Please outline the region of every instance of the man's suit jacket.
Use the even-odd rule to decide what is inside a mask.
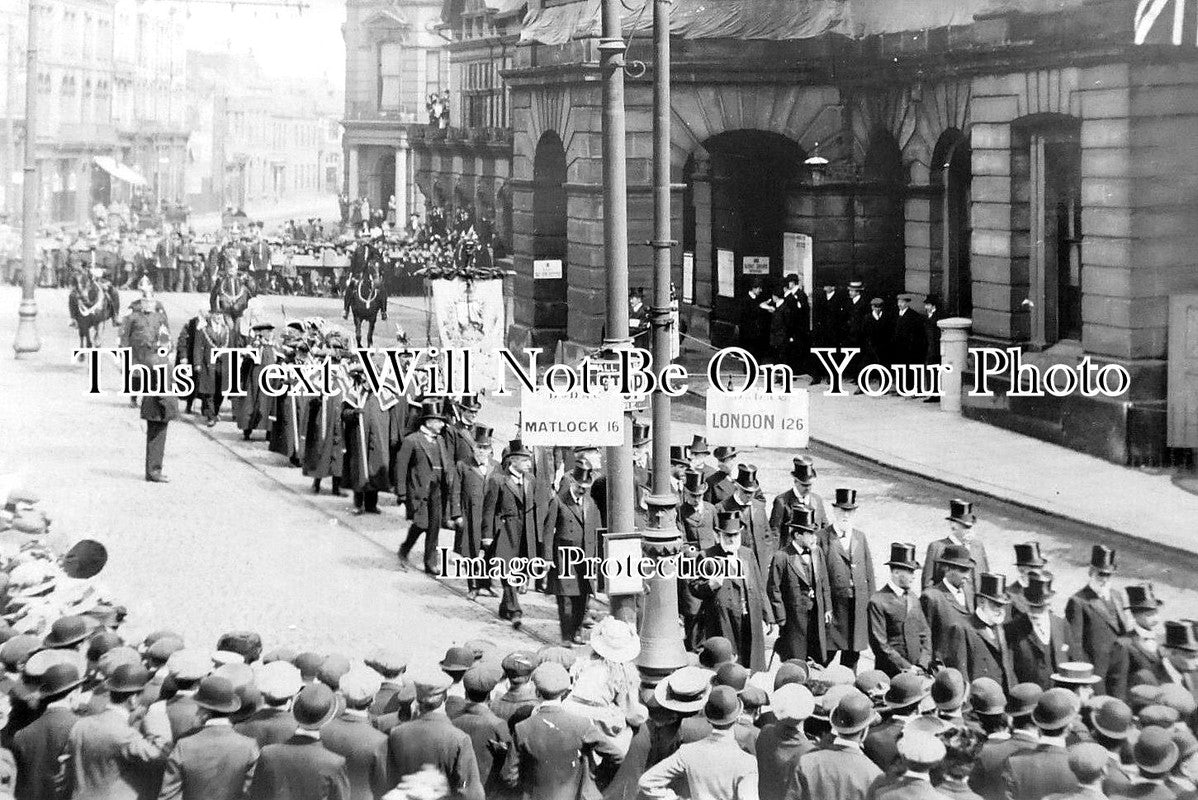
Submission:
[[[487,482],[497,467],[493,463],[487,464],[485,474],[481,474],[472,457],[470,459],[457,461],[457,483],[459,499],[459,511],[463,521],[455,539],[455,551],[463,557],[472,558],[483,555],[482,537],[483,523],[483,507]]]
[[[473,748],[485,794],[490,797],[508,787],[506,783],[510,778],[516,757],[511,732],[506,722],[498,717],[485,703],[471,703],[453,719],[453,724],[470,738]]]
[[[932,659],[932,646],[931,631],[918,600],[909,589],[905,597],[897,595],[888,583],[877,591],[870,600],[868,612],[870,646],[875,656],[875,666],[892,677],[913,665],[927,669]]]
[[[266,746],[261,751],[248,797],[252,800],[349,800],[350,790],[345,759],[325,748],[320,740],[298,734],[283,742]]]
[[[763,621],[773,622],[772,610],[766,603],[764,582],[751,551],[742,546],[738,552],[743,578],[726,578],[717,586],[713,582],[699,577],[689,582],[690,592],[700,599],[699,626],[704,637],[723,636],[733,641],[742,664],[755,671],[763,671],[765,666]],[[750,636],[749,652],[740,652],[738,632],[743,624]],[[723,559],[727,557],[718,545],[703,552],[699,558]],[[748,612],[742,614],[742,606]]]
[[[67,773],[73,787],[72,797],[76,800],[139,800],[143,790],[155,770],[154,765],[162,760],[164,743],[146,737],[129,725],[127,710],[113,706],[98,714],[81,719],[72,728],[68,736],[67,754],[69,761]]]
[[[784,547],[788,542],[783,532],[783,524],[789,519],[791,509],[798,507],[810,508],[813,513],[813,518],[817,528],[822,528],[829,524],[824,499],[814,492],[809,492],[804,503],[798,498],[795,490],[791,488],[775,497],[772,502],[769,524],[777,536],[780,547]]]
[[[1112,648],[1111,657],[1106,678],[1106,691],[1108,695],[1126,700],[1128,696],[1128,692],[1137,682],[1137,673],[1150,673],[1159,685],[1170,681],[1170,677],[1164,665],[1163,656],[1159,648],[1156,653],[1150,652],[1134,633],[1117,638]]]
[[[332,721],[321,730],[321,741],[326,749],[343,757],[346,761],[346,771],[349,782],[351,800],[370,800],[382,794],[386,778],[388,736],[371,726],[367,715],[356,716],[348,711]]]
[[[823,800],[828,797],[837,800],[864,800],[875,780],[884,774],[882,770],[876,765],[855,745],[832,744],[826,748],[815,750],[798,759],[786,796],[786,800]]]
[[[967,624],[973,615],[974,607],[974,598],[971,585],[967,582],[963,588],[966,603],[963,607],[941,582],[924,589],[920,597],[920,606],[930,631],[933,656],[936,660],[944,661],[949,633],[955,626]]]
[[[420,771],[424,764],[433,764],[447,779],[451,796],[465,800],[483,800],[484,794],[472,743],[469,736],[454,726],[444,711],[438,710],[397,726],[389,733],[387,785],[393,787],[405,776]]]
[[[938,584],[943,577],[944,571],[940,565],[939,560],[946,546],[954,543],[951,538],[947,537],[929,543],[926,553],[921,574],[921,587],[925,589],[932,584]],[[980,574],[990,571],[988,557],[984,546],[977,537],[969,546],[970,553],[974,561],[973,575],[973,588],[975,592],[980,583]]]
[[[444,437],[438,436],[429,441],[422,431],[418,430],[403,438],[395,465],[394,476],[395,484],[399,491],[398,501],[407,504],[407,515],[412,525],[428,531],[434,525],[441,527],[448,524],[448,519],[459,515],[460,499],[456,493],[457,470],[453,452]],[[430,506],[435,497],[438,507]]]
[[[755,755],[758,766],[758,800],[783,800],[789,779],[799,758],[815,749],[816,744],[807,737],[800,726],[775,722],[766,725],[762,728],[755,745]]]
[[[1050,614],[1050,643],[1044,643],[1034,633],[1030,618],[1019,614],[1003,626],[1008,646],[1011,652],[1016,683],[1028,682],[1035,683],[1045,689],[1052,688],[1051,676],[1062,663],[1078,660],[1077,649],[1072,637],[1072,631],[1063,618]]]
[[[945,643],[944,663],[961,671],[966,680],[970,682],[982,677],[990,677],[999,683],[1006,693],[1016,683],[1012,653],[1005,640],[1001,626],[987,629],[975,615],[970,618],[966,624],[959,624],[950,629]]]
[[[655,798],[664,796],[670,787],[678,787],[682,796],[694,798],[736,798],[755,797],[759,781],[755,756],[745,751],[743,742],[738,743],[735,728],[712,732],[703,739],[682,744],[676,751],[649,767],[638,781],[642,797]]]
[[[893,356],[895,364],[923,364],[926,351],[926,332],[924,326],[925,317],[909,307],[904,313],[896,312],[893,317]]]
[[[240,800],[248,790],[252,781],[259,750],[254,740],[238,733],[229,724],[215,724],[206,726],[176,741],[167,761],[159,800]]]
[[[693,545],[700,550],[704,550],[716,544],[716,537],[714,531],[715,507],[705,501],[700,501],[698,507],[685,503],[680,506],[677,521],[679,529],[683,532],[685,542]]]
[[[823,554],[817,543],[810,551],[810,567],[792,545],[776,552],[772,557],[767,579],[766,592],[775,620],[780,629],[774,649],[784,661],[794,658],[805,659],[810,655],[820,660],[829,650],[825,614],[831,610],[831,590]],[[813,641],[817,650],[810,649]]]
[[[522,556],[530,558],[540,554],[543,541],[549,534],[555,510],[555,499],[547,483],[530,475],[525,475],[522,490],[514,481],[507,470],[495,472],[488,483],[484,497],[483,520],[483,538],[493,540],[493,555],[504,560]]]
[[[915,778],[904,775],[893,777],[885,775],[875,781],[868,794],[869,800],[943,800],[944,796],[933,787],[930,779]]]
[[[733,491],[734,481],[733,477],[721,469],[717,470],[706,478],[707,492],[705,500],[714,506],[718,506],[730,497]]]
[[[65,752],[70,732],[80,718],[68,708],[55,707],[47,709],[40,717],[14,734],[11,748],[18,767],[14,796],[20,800],[56,800],[55,777],[59,771],[60,764],[59,757]]]
[[[1079,788],[1079,783],[1069,767],[1067,750],[1060,745],[1041,743],[1034,748],[1017,752],[1008,757],[1003,769],[1004,797],[1008,800],[1041,800],[1050,794],[1075,791]]]
[[[984,743],[972,770],[969,781],[970,787],[985,800],[1002,800],[1005,793],[1005,786],[1003,782],[1003,771],[1007,759],[1014,753],[1034,749],[1039,745],[1035,733],[1028,735],[1016,732],[1004,739],[988,739]]]
[[[247,719],[234,725],[236,731],[255,740],[260,750],[269,745],[288,741],[297,731],[297,723],[290,710],[285,708],[264,707],[253,714]]]
[[[876,590],[874,567],[866,533],[856,528],[850,533],[847,551],[833,528],[825,528],[820,543],[824,551],[832,598],[833,622],[829,645],[830,650],[846,649],[858,652],[868,649],[868,607],[870,599]]]
[[[1074,641],[1080,642],[1085,654],[1084,660],[1092,664],[1096,675],[1105,677],[1109,669],[1111,653],[1117,638],[1130,632],[1126,621],[1118,605],[1119,592],[1111,591],[1111,600],[1101,599],[1088,584],[1070,597],[1066,605],[1065,616],[1073,630]]]
[[[890,773],[892,768],[900,761],[897,748],[897,741],[901,737],[904,726],[909,721],[908,717],[892,716],[869,730],[863,743],[862,749],[866,756],[884,772]]]
[[[725,511],[740,511],[741,519],[745,526],[742,535],[742,544],[752,552],[757,564],[758,570],[763,577],[769,572],[771,558],[779,548],[779,541],[775,531],[770,528],[763,500],[754,498],[748,507],[743,507],[736,503],[733,497],[729,497],[717,509]]]
[[[572,568],[572,577],[564,577],[559,569],[559,565],[567,560],[564,548],[575,548],[583,551],[584,557],[597,558],[602,556],[602,545],[598,532],[600,525],[599,509],[587,492],[583,494],[580,501],[576,501],[568,487],[558,493],[551,536],[546,537],[541,555],[553,565],[548,578],[548,591],[557,596],[579,596],[596,593],[598,589],[598,579],[587,579],[585,565],[575,564]]]
[[[515,726],[514,739],[518,754],[519,784],[526,797],[538,800],[598,800],[601,796],[590,770],[592,754],[618,756],[618,751],[592,720],[563,708],[559,703],[546,703],[535,709],[530,716]]]

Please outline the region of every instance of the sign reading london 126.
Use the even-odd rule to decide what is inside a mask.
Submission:
[[[784,393],[767,393],[761,390],[754,390],[741,393],[725,393],[709,389],[706,400],[706,434],[709,441],[727,446],[758,446],[782,448],[807,448],[809,438],[809,396],[807,390],[796,390]]]
[[[520,437],[524,444],[532,446],[619,446],[623,441],[623,401],[621,395],[613,392],[602,392],[590,395],[572,394],[553,395],[543,388],[535,392],[523,391],[521,399]]]

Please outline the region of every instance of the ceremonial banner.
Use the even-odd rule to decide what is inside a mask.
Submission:
[[[619,446],[623,441],[623,404],[621,395],[613,392],[604,392],[590,395],[572,394],[553,395],[543,389],[536,392],[522,391],[519,438],[528,446]]]
[[[506,328],[502,279],[471,281],[459,279],[435,279],[429,281],[432,323],[437,335],[436,346],[443,348],[470,349],[471,373],[476,382],[475,390],[492,390],[499,385],[502,366],[498,351],[505,346]]]
[[[787,393],[765,393],[763,389],[740,393],[725,393],[709,390],[706,398],[707,440],[726,446],[792,448],[807,448],[809,438],[809,393],[805,389]]]

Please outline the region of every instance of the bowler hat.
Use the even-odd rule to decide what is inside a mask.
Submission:
[[[225,714],[231,714],[239,710],[241,706],[241,700],[237,695],[231,682],[226,678],[220,676],[210,675],[201,681],[197,690],[193,697],[194,702],[200,707],[215,712]]]
[[[63,557],[61,562],[61,566],[65,574],[72,578],[83,580],[90,579],[102,571],[108,560],[108,554],[104,545],[94,540],[88,539],[83,539],[73,545]]]
[[[739,452],[735,447],[717,446],[714,450],[714,458],[718,461],[724,461],[736,456]]]
[[[886,562],[887,566],[902,568],[912,570],[918,569],[920,565],[915,556],[915,545],[908,543],[891,543],[890,560]]]
[[[689,452],[691,456],[700,455],[706,455],[710,453],[710,449],[707,441],[705,437],[701,435],[695,435],[689,448]]]
[[[714,636],[706,639],[700,644],[699,651],[700,664],[705,667],[714,670],[721,664],[736,660],[736,653],[730,640],[722,636]]]
[[[840,700],[836,707],[832,712],[829,719],[832,727],[840,735],[851,735],[857,733],[874,724],[880,719],[874,710],[872,702],[868,697],[852,687]]]
[[[948,544],[943,549],[937,560],[938,564],[946,565],[967,570],[973,570],[975,564],[968,548],[962,545]]]
[[[471,667],[475,661],[473,650],[469,648],[461,646],[455,646],[448,649],[445,656],[439,663],[442,670],[452,673],[463,673]]]
[[[639,447],[648,444],[652,441],[651,429],[649,424],[641,421],[634,421],[632,429],[633,447]]]
[[[475,446],[482,447],[492,445],[493,428],[482,425],[474,425],[472,432],[472,436]]]
[[[654,688],[654,698],[660,707],[683,713],[693,713],[703,708],[712,687],[713,672],[697,666],[686,666],[675,671],[659,682]]]
[[[1006,713],[1007,700],[999,683],[991,677],[980,677],[970,682],[968,702],[973,712],[979,715],[997,716]]]
[[[931,686],[930,682],[920,674],[912,672],[901,672],[894,676],[883,700],[885,707],[892,709],[915,706],[929,695]]]
[[[994,573],[982,573],[979,577],[979,585],[976,595],[1006,606],[1011,602],[1006,594],[1007,579],[1005,575]]]
[[[737,662],[729,662],[721,665],[715,672],[714,684],[718,686],[728,686],[739,692],[745,687],[750,676],[749,670]]]
[[[1112,574],[1116,569],[1116,550],[1102,545],[1094,545],[1091,552],[1090,567],[1103,574]]]
[[[1079,711],[1080,701],[1075,693],[1067,689],[1061,688],[1051,688],[1044,692],[1039,699],[1032,714],[1032,718],[1037,727],[1044,730],[1055,730],[1065,728]]]
[[[809,456],[798,456],[793,459],[793,464],[791,475],[800,482],[806,484],[812,483],[817,476],[816,470],[812,461]]]
[[[1186,622],[1172,621],[1166,621],[1164,647],[1192,652],[1198,652],[1198,639],[1195,635],[1195,631],[1192,625]]]
[[[39,682],[39,695],[43,700],[63,695],[81,685],[84,681],[78,669],[75,665],[68,663],[59,663],[49,667],[42,676]]]
[[[1075,685],[1090,685],[1100,682],[1103,678],[1094,674],[1092,664],[1085,662],[1063,662],[1058,664],[1057,671],[1051,675],[1051,680],[1057,683]]]
[[[715,528],[717,534],[733,534],[740,533],[744,530],[745,526],[739,511],[731,511],[719,510],[717,514]]]
[[[972,503],[964,500],[956,499],[950,500],[950,515],[945,519],[970,527],[974,525],[976,521],[976,517],[972,512]]]
[[[743,704],[734,688],[727,686],[718,686],[711,689],[703,708],[706,719],[714,726],[727,726],[735,722],[743,710]]]
[[[791,507],[785,524],[788,531],[793,534],[795,531],[804,532],[816,531],[817,527],[815,521],[814,512],[809,508],[802,506]]]
[[[852,510],[857,508],[857,493],[855,489],[845,488],[837,488],[835,491],[835,499],[834,506],[846,510]]]
[[[1135,763],[1142,773],[1148,773],[1152,775],[1162,775],[1171,771],[1178,761],[1179,747],[1167,730],[1157,726],[1148,726],[1142,730],[1133,748],[1133,756]]]
[[[770,699],[765,690],[755,685],[751,684],[746,686],[737,693],[746,712],[755,712],[768,705]]]
[[[406,669],[407,661],[404,655],[392,649],[380,647],[373,651],[365,660],[365,664],[379,673],[385,678],[397,676]]]
[[[1131,708],[1122,700],[1115,698],[1109,698],[1091,714],[1090,723],[1094,730],[1105,737],[1115,740],[1128,739],[1134,727],[1134,718]]]
[[[510,441],[508,446],[504,453],[504,459],[520,456],[519,457],[533,458],[531,451],[527,449],[521,439],[517,438]]]
[[[441,401],[434,399],[427,399],[422,401],[419,416],[419,422],[432,419],[445,421],[445,418]]]
[[[1017,567],[1031,567],[1033,568],[1045,566],[1047,562],[1041,555],[1039,542],[1033,541],[1014,545]]]
[[[220,651],[227,651],[240,654],[246,663],[253,663],[260,658],[262,651],[262,639],[258,633],[251,631],[232,631],[224,634],[219,638],[216,649]]]
[[[738,467],[738,473],[735,480],[736,486],[747,491],[754,491],[759,489],[759,484],[756,476],[757,472],[757,466],[748,464],[740,464]]]
[[[670,448],[670,461],[672,466],[688,466],[689,461],[686,455],[685,447],[681,445],[672,445]]]
[[[1029,572],[1026,580],[1027,584],[1024,588],[1024,599],[1029,606],[1036,607],[1047,605],[1051,598],[1056,594],[1052,587],[1053,574],[1042,570],[1034,570]]]
[[[302,689],[296,696],[292,704],[292,713],[299,728],[307,730],[318,730],[331,721],[338,712],[338,704],[332,690],[322,683],[312,683]]]
[[[49,649],[66,648],[71,647],[87,639],[91,632],[91,628],[83,616],[66,616],[55,621],[52,625],[49,632],[43,640],[43,646]]]
[[[775,691],[784,686],[792,683],[801,685],[805,685],[809,676],[809,669],[804,661],[792,660],[781,664],[774,678],[774,687]]]
[[[682,490],[684,494],[696,497],[702,497],[705,493],[707,488],[702,473],[698,471],[688,469],[683,476]]]
[[[1162,601],[1156,598],[1152,584],[1130,585],[1125,590],[1128,601],[1128,608],[1132,611],[1146,611],[1155,610],[1164,605]]]
[[[932,292],[925,297],[924,302],[926,304],[932,305],[938,308],[942,305],[941,297],[938,293]]]
[[[114,669],[112,673],[103,683],[103,688],[111,693],[126,694],[141,692],[149,682],[151,678],[150,673],[138,664],[122,664]]]
[[[1007,713],[1013,717],[1027,716],[1033,713],[1041,697],[1044,693],[1044,689],[1035,683],[1025,682],[1017,684],[1010,689],[1007,706]]]
[[[946,667],[939,670],[934,677],[931,689],[931,696],[937,707],[941,710],[957,710],[964,704],[969,688],[962,673],[954,668]]]

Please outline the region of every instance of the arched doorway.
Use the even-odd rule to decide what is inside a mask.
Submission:
[[[738,130],[715,135],[689,157],[683,169],[683,245],[686,252],[693,253],[696,286],[695,299],[700,306],[710,297],[711,310],[710,335],[714,346],[737,343],[743,319],[743,301],[754,282],[763,282],[767,291],[783,277],[783,235],[787,228],[787,200],[800,179],[805,153],[796,142],[780,134],[757,130]]]
[[[905,217],[904,208],[907,178],[898,144],[888,131],[876,131],[870,139],[862,170],[863,185],[860,190],[857,229],[860,233],[854,258],[853,276],[864,282],[870,293],[897,294],[905,290]]]
[[[534,160],[533,193],[533,243],[532,253],[534,261],[533,302],[533,342],[540,346],[551,346],[566,337],[567,317],[567,287],[568,261],[567,230],[566,155],[560,138],[553,132],[545,132],[538,142]]]
[[[949,129],[942,134],[934,150],[932,166],[932,185],[940,189],[939,201],[933,204],[933,274],[940,272],[944,314],[968,317],[972,316],[972,284],[970,262],[971,234],[970,214],[971,168],[971,151],[968,136],[956,129]]]
[[[376,163],[376,167],[373,184],[377,185],[378,189],[376,194],[370,198],[373,208],[388,209],[388,201],[395,192],[396,187],[395,162],[395,152],[389,152],[381,155]]]

